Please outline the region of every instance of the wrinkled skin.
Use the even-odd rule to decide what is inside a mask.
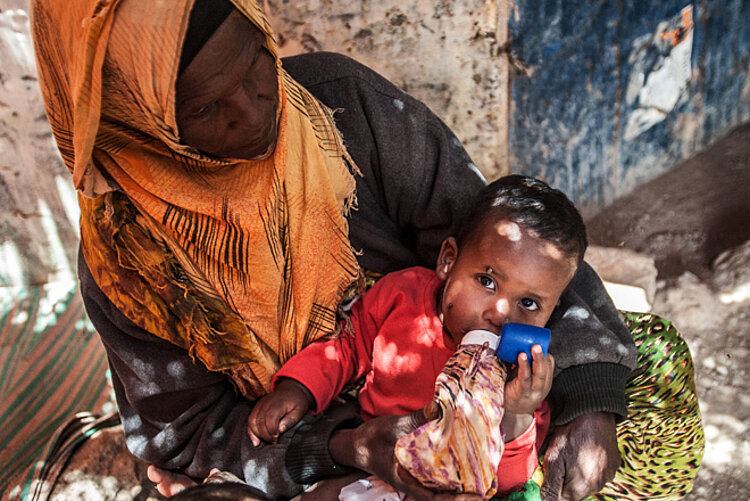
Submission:
[[[580,500],[601,490],[607,482],[613,479],[616,471],[620,465],[621,459],[617,444],[614,416],[608,413],[593,413],[578,417],[566,425],[556,428],[549,439],[549,443],[544,459],[544,480],[541,491],[542,501],[553,501],[557,500],[574,501]]]
[[[181,139],[185,143],[207,154],[221,158],[253,159],[266,155],[273,150],[277,137],[276,115],[277,111],[278,83],[275,59],[265,46],[265,37],[261,31],[235,10],[224,22],[201,49],[179,78],[176,85],[176,117]]]

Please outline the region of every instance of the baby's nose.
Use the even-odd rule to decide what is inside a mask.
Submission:
[[[486,318],[491,324],[499,329],[507,321],[507,317],[510,311],[510,304],[508,300],[504,298],[502,298],[492,302],[486,313]]]

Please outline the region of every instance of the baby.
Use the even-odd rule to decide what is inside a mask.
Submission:
[[[272,442],[309,412],[321,412],[350,382],[365,378],[358,396],[363,419],[384,415],[407,414],[424,407],[433,400],[436,377],[459,347],[466,332],[482,329],[499,334],[506,321],[544,327],[581,261],[587,244],[585,229],[581,216],[564,194],[535,179],[512,174],[490,184],[478,195],[469,218],[458,235],[445,239],[439,253],[436,270],[416,267],[385,275],[351,307],[349,322],[342,323],[343,331],[337,338],[312,343],[289,360],[274,377],[273,391],[258,401],[249,418],[248,432],[256,446],[261,439]],[[532,348],[532,362],[522,352],[517,359],[517,374],[505,384],[502,425],[505,435],[505,450],[499,462],[497,492],[503,494],[522,488],[537,466],[538,449],[549,426],[549,409],[545,400],[552,383],[555,360],[537,345]]]

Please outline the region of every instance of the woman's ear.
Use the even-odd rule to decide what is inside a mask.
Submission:
[[[448,237],[443,241],[437,261],[436,269],[436,273],[439,279],[445,281],[447,278],[449,273],[456,261],[458,254],[458,246],[454,237]]]

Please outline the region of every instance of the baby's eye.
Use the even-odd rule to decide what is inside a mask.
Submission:
[[[523,298],[520,302],[520,303],[524,309],[531,311],[535,311],[539,309],[539,306],[537,302],[532,299],[528,298]]]
[[[482,286],[486,288],[491,290],[495,290],[496,289],[495,280],[490,277],[486,275],[480,275],[476,278]]]

